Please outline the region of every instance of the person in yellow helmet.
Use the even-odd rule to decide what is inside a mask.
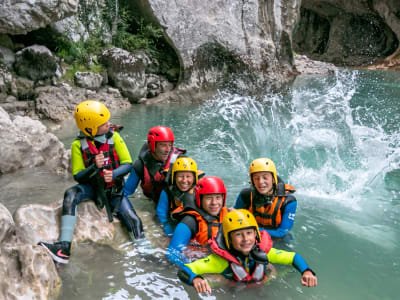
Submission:
[[[140,238],[144,236],[141,221],[127,197],[122,197],[123,191],[124,176],[130,171],[132,164],[131,157],[124,141],[120,135],[110,123],[110,112],[103,103],[93,100],[86,100],[76,106],[74,115],[77,127],[81,130],[71,146],[71,153],[72,173],[78,184],[66,190],[64,196],[61,221],[61,234],[59,242],[54,243],[38,242],[45,247],[56,263],[68,263],[70,254],[71,243],[75,226],[77,205],[82,202],[93,199],[100,208],[106,207],[110,222],[114,213],[120,219],[134,238]]]
[[[301,256],[297,253],[272,248],[272,239],[266,231],[259,231],[258,225],[254,217],[248,210],[242,209],[230,211],[223,219],[222,228],[214,238],[209,241],[209,245],[214,253],[206,257],[184,265],[178,273],[178,276],[183,282],[193,286],[198,293],[207,293],[211,294],[211,288],[208,282],[200,275],[209,273],[221,274],[225,277],[233,280],[248,283],[263,281],[267,281],[267,264],[274,263],[292,265],[301,273],[301,284],[308,287],[313,287],[317,285],[317,278],[314,273]]]
[[[259,158],[252,161],[249,168],[249,174],[251,186],[242,190],[239,194],[234,205],[234,209],[244,208],[253,213],[259,226],[266,230],[274,238],[283,238],[293,226],[296,212],[297,204],[296,198],[291,194],[295,192],[295,187],[286,184],[281,180],[277,174],[276,168],[274,162],[268,158]]]
[[[172,166],[171,174],[168,186],[164,188],[160,195],[156,210],[156,213],[164,228],[164,234],[168,236],[172,235],[174,222],[170,217],[171,213],[179,207],[186,205],[194,204],[195,199],[194,188],[197,183],[198,179],[204,176],[204,172],[197,169],[197,165],[194,159],[184,156],[179,156]]]

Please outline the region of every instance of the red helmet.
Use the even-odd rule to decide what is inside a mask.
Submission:
[[[174,135],[171,129],[167,127],[163,126],[155,126],[150,129],[148,133],[147,140],[150,152],[155,152],[156,142],[165,141],[169,141],[174,142]]]
[[[222,179],[218,177],[210,176],[206,177],[204,177],[199,180],[195,188],[196,205],[200,208],[201,208],[201,196],[199,195],[208,194],[223,194],[223,206],[225,206],[226,198],[226,188]]]

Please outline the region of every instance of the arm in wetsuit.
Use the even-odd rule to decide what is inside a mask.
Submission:
[[[164,227],[164,234],[167,236],[171,236],[173,233],[173,229],[172,225],[168,222],[169,204],[167,192],[163,190],[160,195],[156,210],[156,213],[160,221]]]
[[[183,252],[184,248],[188,245],[190,241],[195,235],[197,231],[197,228],[192,228],[195,226],[197,227],[197,223],[194,217],[190,216],[185,216],[180,223],[176,227],[169,245],[167,251],[167,258],[173,263],[181,267],[189,261],[184,257]]]

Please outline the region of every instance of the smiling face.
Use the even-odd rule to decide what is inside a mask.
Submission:
[[[168,158],[168,156],[172,148],[173,144],[173,142],[171,141],[161,141],[156,143],[155,151],[151,153],[155,159],[164,162],[166,162]]]
[[[193,172],[189,171],[177,171],[175,175],[175,179],[176,185],[181,192],[185,192],[189,190],[192,186],[194,182],[194,176]]]
[[[257,234],[255,229],[253,228],[244,228],[246,229],[242,229],[234,231],[230,233],[231,244],[234,249],[244,254],[244,255],[248,255],[255,243]]]
[[[223,203],[224,199],[223,194],[204,194],[203,196],[202,194],[201,204],[201,208],[205,211],[212,216],[218,216],[223,206]]]
[[[263,195],[271,195],[273,192],[273,188],[274,180],[273,175],[269,172],[257,172],[252,175],[252,180],[253,184],[259,193]]]

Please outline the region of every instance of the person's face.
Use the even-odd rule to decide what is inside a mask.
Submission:
[[[155,151],[152,153],[155,159],[160,160],[158,161],[166,162],[166,161],[171,150],[173,145],[173,142],[171,141],[163,141],[159,142],[156,142],[156,144]]]
[[[268,172],[257,172],[252,175],[252,177],[253,183],[255,187],[260,194],[265,195],[272,194],[273,190],[273,186],[274,180],[272,173]]]
[[[176,185],[180,191],[185,192],[189,190],[192,186],[194,182],[194,176],[193,172],[189,171],[179,171],[175,173],[175,179]]]
[[[109,121],[107,121],[107,122],[103,124],[98,127],[96,135],[100,135],[98,136],[105,134],[109,131],[111,125]]]
[[[204,194],[201,201],[202,209],[212,216],[218,216],[223,206],[223,194]]]
[[[248,255],[255,243],[257,234],[255,229],[253,228],[244,228],[246,229],[242,229],[234,231],[230,233],[231,243],[232,247],[236,250],[244,254],[244,255]]]

